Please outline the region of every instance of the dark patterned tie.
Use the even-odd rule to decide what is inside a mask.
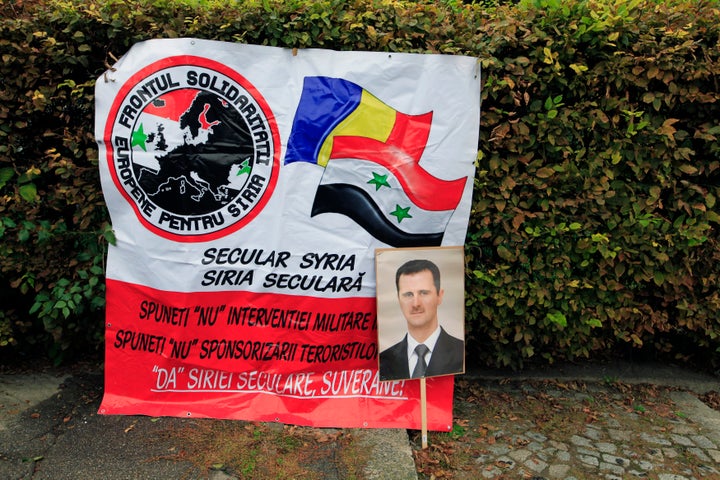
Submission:
[[[429,352],[429,348],[425,344],[420,344],[415,347],[415,350],[414,350],[418,357],[418,360],[412,374],[412,378],[420,378],[425,376],[427,365],[425,359],[425,355]]]

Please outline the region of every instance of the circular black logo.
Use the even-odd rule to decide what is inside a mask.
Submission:
[[[149,229],[166,238],[182,241],[206,241],[226,235],[241,228],[257,216],[269,199],[276,184],[279,165],[279,136],[273,115],[262,96],[246,79],[224,65],[205,58],[183,56],[166,58],[143,69],[131,77],[121,89],[113,104],[105,132],[111,174],[117,187],[129,202],[141,222]]]

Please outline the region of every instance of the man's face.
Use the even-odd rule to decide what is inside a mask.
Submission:
[[[408,328],[436,328],[438,320],[437,313],[438,306],[442,303],[443,290],[437,291],[434,284],[432,273],[426,269],[420,272],[408,275],[401,275],[398,280],[398,292],[400,307],[408,323]]]

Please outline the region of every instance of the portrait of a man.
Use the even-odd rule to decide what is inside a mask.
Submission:
[[[393,380],[428,377],[460,373],[464,372],[464,340],[448,333],[441,323],[454,319],[441,320],[439,312],[445,296],[445,292],[441,282],[441,272],[437,264],[429,259],[421,258],[413,258],[404,262],[396,269],[394,277],[394,289],[398,306],[404,320],[405,333],[401,340],[386,348],[381,350],[379,357],[380,380]],[[386,320],[382,320],[379,312],[379,330]]]

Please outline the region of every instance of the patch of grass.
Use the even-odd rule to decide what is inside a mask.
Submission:
[[[455,423],[451,431],[446,434],[452,439],[455,440],[463,436],[467,433],[466,428],[462,425]]]
[[[614,376],[605,376],[604,378],[604,382],[608,385],[614,384],[618,382],[618,377]]]
[[[256,479],[297,480],[322,478],[322,471],[329,468],[340,474],[341,478],[360,480],[368,457],[355,445],[353,436],[338,430],[327,430],[275,424],[224,420],[201,419],[162,432],[165,437],[182,439],[184,450],[168,455],[166,459],[189,462],[201,471],[220,470],[241,479]]]
[[[371,452],[367,447],[363,445],[357,440],[353,430],[350,430],[346,441],[343,448],[339,450],[339,462],[342,466],[342,478],[349,480],[363,480],[365,477],[365,467],[369,461]]]

